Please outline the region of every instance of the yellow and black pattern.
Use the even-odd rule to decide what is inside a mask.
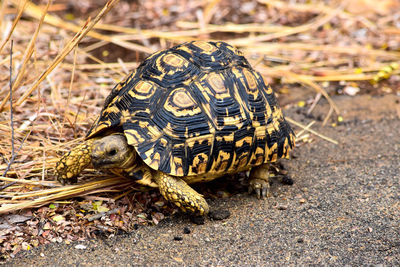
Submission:
[[[211,42],[195,41],[189,43],[185,43],[152,55],[143,62],[136,71],[114,89],[108,98],[100,116],[88,134],[90,138],[111,127],[123,130],[130,145],[134,146],[139,155],[147,165],[154,169],[173,176],[194,176],[204,174],[217,175],[251,166],[256,166],[288,156],[288,152],[294,145],[294,135],[289,125],[284,118],[272,90],[264,81],[260,74],[253,70],[247,61],[237,49],[223,42]]]
[[[57,179],[64,185],[66,181],[72,183],[76,182],[76,176],[88,166],[91,162],[91,158],[92,146],[96,138],[92,138],[75,147],[67,153],[57,162],[56,167]]]

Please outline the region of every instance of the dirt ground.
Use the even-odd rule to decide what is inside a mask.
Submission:
[[[344,115],[344,122],[335,127],[330,126],[322,127],[317,123],[316,130],[339,141],[339,146],[315,137],[311,143],[301,142],[294,152],[294,159],[283,162],[295,184],[291,186],[274,181],[271,190],[271,196],[267,201],[258,200],[252,195],[244,193],[227,198],[208,200],[213,208],[228,208],[231,214],[229,218],[222,221],[207,220],[204,225],[195,225],[185,216],[180,214],[165,219],[157,226],[141,227],[129,234],[110,238],[70,244],[51,244],[19,254],[7,264],[14,266],[74,265],[78,266],[99,264],[112,266],[129,265],[170,265],[183,266],[212,265],[216,266],[239,265],[307,265],[311,264],[326,265],[341,265],[400,266],[399,218],[400,212],[400,133],[400,97],[392,95],[380,96],[361,95],[356,97],[338,96],[333,98]],[[292,118],[305,123],[310,122],[302,108],[293,107],[284,112]],[[325,114],[329,106],[322,101],[313,115]]]

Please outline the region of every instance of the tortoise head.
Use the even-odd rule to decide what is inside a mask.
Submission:
[[[115,134],[113,135],[109,135],[98,139],[93,143],[92,152],[92,163],[95,168],[104,169],[122,169],[131,167],[134,163],[136,158],[136,153],[133,147],[128,144],[126,137],[122,134]]]

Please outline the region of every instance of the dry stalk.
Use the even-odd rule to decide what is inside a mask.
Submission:
[[[140,45],[119,40],[115,38],[92,31],[84,33],[93,38],[107,41],[128,49],[140,51],[146,53],[153,53],[154,51],[144,46]],[[45,20],[45,22],[56,27],[68,30],[77,33],[77,36],[87,25],[87,21],[83,23],[82,28],[71,23],[65,21],[53,15],[47,14]],[[29,2],[26,9],[25,13],[30,16],[34,18],[39,19],[41,12],[40,8],[36,5],[30,2]],[[108,12],[109,10],[118,0],[109,0],[103,9],[99,14],[105,12],[100,18]],[[18,0],[12,0],[15,4]],[[107,11],[104,10],[107,9]]]
[[[22,95],[15,105],[20,106],[32,92],[37,89],[39,85],[56,66],[66,57],[69,53],[94,26],[112,7],[118,0],[109,0],[104,7],[95,18],[92,22],[90,18],[89,18],[86,23],[78,33],[69,41],[61,52],[57,56],[50,65],[40,76],[36,81],[33,86]]]
[[[24,0],[24,1],[21,8],[20,8],[16,17],[13,22],[11,29],[8,34],[6,38],[5,38],[0,46],[0,53],[1,53],[5,45],[6,45],[10,38],[21,17],[28,2],[28,0]],[[0,110],[1,112],[1,108]],[[17,5],[18,7],[18,4]]]
[[[25,51],[24,56],[23,62],[16,78],[14,82],[13,88],[9,92],[14,91],[19,87],[25,73],[29,60],[30,60],[34,50],[34,46],[38,35],[42,24],[49,7],[51,3],[49,0],[45,8],[44,12],[43,12],[38,25]],[[9,97],[10,99],[10,92],[4,99],[2,103],[0,105],[0,110],[2,110],[5,104],[8,100]],[[1,53],[1,48],[0,51]]]
[[[368,56],[373,58],[378,57],[382,60],[400,60],[400,52],[380,50],[378,49],[374,49],[358,45],[341,46],[331,45],[323,45],[308,43],[290,42],[284,43],[280,42],[278,43],[254,43],[248,44],[243,46],[243,52],[248,53],[261,53],[265,54],[276,53],[276,51],[287,50],[297,50],[317,52],[318,51],[331,54],[341,54],[355,56]]]
[[[48,195],[45,195],[32,200],[28,200],[20,202],[20,203],[4,205],[0,208],[0,215],[5,213],[22,209],[36,207],[45,205],[51,203],[56,200],[65,199],[71,198],[78,195],[90,193],[94,190],[103,188],[103,189],[111,186],[120,185],[125,188],[135,182],[131,181],[122,181],[121,178],[111,178],[98,181],[91,182],[84,184],[78,185],[64,186],[60,188],[55,188],[52,192],[50,188],[48,191]],[[39,191],[40,192],[34,192],[29,195],[31,198],[39,196],[43,193]],[[24,196],[28,197],[28,195]]]
[[[250,43],[263,42],[296,34],[303,32],[309,31],[313,29],[316,29],[321,26],[325,24],[335,17],[343,9],[340,7],[333,12],[324,15],[320,15],[320,17],[316,19],[312,22],[300,26],[294,27],[274,33],[262,35],[260,35],[253,37],[239,38],[228,40],[230,44],[238,46],[245,46]]]
[[[336,145],[340,144],[335,140],[317,132],[315,130],[309,129],[309,126],[306,126],[294,120],[289,117],[286,117],[286,120],[291,123],[303,129],[304,130],[309,132],[319,137]]]

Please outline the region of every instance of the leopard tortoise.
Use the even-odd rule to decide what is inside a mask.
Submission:
[[[192,41],[152,54],[124,81],[116,85],[106,100],[100,115],[89,131],[84,142],[74,148],[60,159],[56,166],[57,179],[64,184],[75,182],[78,174],[91,163],[95,169],[106,169],[118,175],[135,179],[140,184],[158,188],[165,199],[172,202],[185,211],[200,215],[209,213],[209,207],[203,196],[187,185],[196,182],[210,181],[220,176],[250,170],[250,189],[254,190],[258,196],[265,197],[269,186],[268,163],[287,157],[295,142],[293,131],[285,119],[275,97],[273,90],[264,81],[261,75],[252,68],[240,51],[224,42]]]

